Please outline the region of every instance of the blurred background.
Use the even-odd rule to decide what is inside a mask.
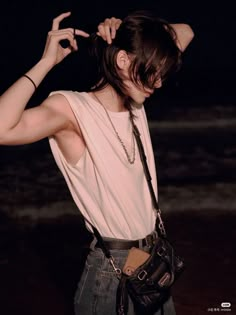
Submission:
[[[191,25],[195,33],[195,38],[184,54],[182,69],[148,100],[145,106],[149,122],[158,172],[160,202],[168,233],[181,255],[185,257],[187,268],[182,277],[172,289],[178,315],[192,314],[201,315],[211,312],[225,312],[220,303],[229,302],[231,314],[236,314],[235,262],[236,220],[236,142],[236,100],[234,84],[236,45],[235,13],[232,2],[199,1],[150,1],[91,1],[84,3],[70,0],[57,2],[41,0],[32,1],[7,1],[1,5],[0,20],[1,39],[0,78],[0,90],[1,94],[18,78],[36,63],[43,53],[45,40],[53,18],[63,12],[71,11],[72,15],[61,27],[75,27],[94,33],[98,24],[107,17],[123,17],[135,9],[149,9],[172,23],[184,22]],[[73,297],[86,255],[90,237],[84,228],[64,181],[52,157],[47,139],[34,144],[14,147],[0,146],[0,311],[2,315],[25,314],[73,314]],[[36,106],[53,90],[65,89],[83,91],[91,85],[93,74],[93,65],[88,57],[86,41],[80,38],[78,52],[70,56],[48,74],[27,106]]]

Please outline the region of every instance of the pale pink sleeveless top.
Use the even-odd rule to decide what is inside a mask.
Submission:
[[[65,96],[69,103],[73,111],[83,135],[86,144],[86,148],[82,156],[75,166],[67,162],[54,137],[49,138],[50,146],[56,162],[66,181],[74,201],[85,218],[87,222],[87,228],[91,231],[90,224],[96,226],[102,236],[121,239],[128,239],[132,240],[142,238],[154,230],[155,222],[155,212],[152,206],[151,199],[136,143],[135,144],[135,160],[134,164],[130,164],[109,120],[103,107],[97,102],[86,92],[57,91],[50,94],[58,93]],[[144,146],[155,192],[157,194],[156,174],[153,151],[144,107],[142,106],[133,110],[136,117],[135,122],[141,134],[141,138]],[[126,147],[130,155],[132,155],[132,133],[128,111],[122,112],[113,112],[109,111],[110,118]]]

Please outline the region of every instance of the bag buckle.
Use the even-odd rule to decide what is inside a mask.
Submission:
[[[146,246],[149,248],[150,248],[154,245],[156,240],[158,237],[158,235],[157,231],[153,231],[153,232],[145,237]]]
[[[157,251],[157,255],[161,256],[160,257],[164,256],[164,255],[166,251],[165,247],[163,246],[161,246]]]
[[[144,270],[143,270],[137,275],[139,276],[137,276],[140,281],[143,281],[147,275],[147,272]]]

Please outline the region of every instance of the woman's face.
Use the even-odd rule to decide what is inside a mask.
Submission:
[[[152,89],[148,87],[144,87],[140,82],[140,85],[135,84],[131,79],[126,79],[123,81],[126,87],[127,93],[130,98],[136,103],[138,104],[142,104],[145,100],[147,98],[148,98],[154,93],[155,89],[160,88],[161,88],[162,84],[162,80],[160,77],[155,83]]]
[[[152,88],[145,86],[142,82],[138,83],[133,81],[132,76],[130,70],[134,56],[130,55],[126,52],[126,51],[122,50],[118,52],[117,60],[117,64],[120,70],[120,74],[122,79],[125,86],[127,95],[136,103],[138,104],[142,104],[145,100],[147,98],[151,96],[156,88],[160,88],[162,85],[162,80],[159,69],[156,70],[156,73],[154,78],[150,77],[150,81],[154,81],[152,85],[151,83]]]

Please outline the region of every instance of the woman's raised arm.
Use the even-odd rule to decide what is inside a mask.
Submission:
[[[42,57],[39,62],[20,78],[0,96],[0,143],[5,143],[4,140],[8,133],[21,124],[26,105],[35,91],[35,89],[41,82],[50,70],[72,52],[78,49],[76,40],[75,39],[75,35],[86,37],[90,36],[86,32],[76,29],[71,28],[63,29],[59,29],[60,22],[71,14],[68,12],[60,15],[53,20],[52,27],[48,34],[44,51]],[[69,41],[69,47],[64,48],[60,45],[60,41],[67,40]],[[24,120],[25,126],[27,126],[27,120],[32,119],[29,111]],[[37,114],[40,116],[40,109]],[[38,117],[34,117],[35,120]]]

